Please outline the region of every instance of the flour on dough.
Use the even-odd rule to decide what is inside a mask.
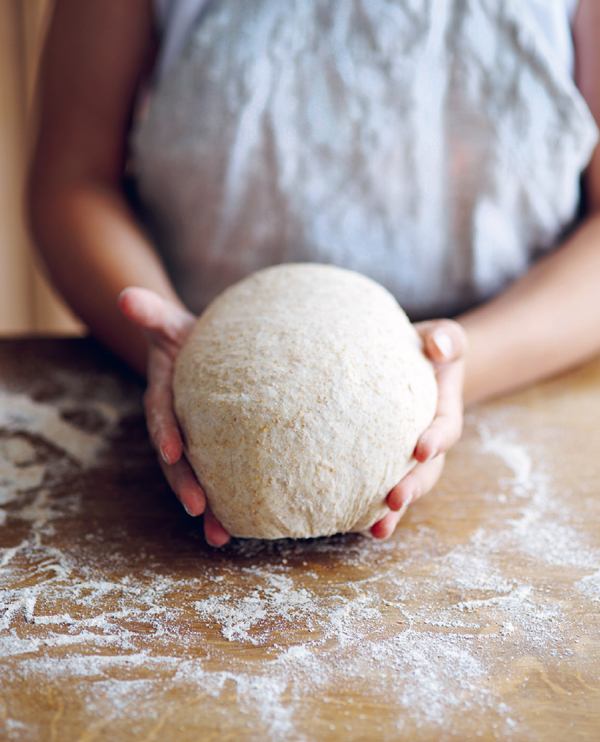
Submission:
[[[186,453],[218,519],[233,536],[273,539],[285,537],[306,538],[367,529],[387,512],[385,497],[414,464],[413,451],[419,436],[431,422],[437,406],[437,386],[432,366],[423,355],[418,335],[391,294],[370,279],[345,269],[315,264],[296,264],[271,267],[257,272],[223,292],[200,317],[177,360],[174,379],[175,410],[186,440]]]

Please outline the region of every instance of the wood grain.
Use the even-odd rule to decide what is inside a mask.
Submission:
[[[437,490],[413,506],[391,539],[383,544],[357,534],[297,542],[236,541],[222,550],[212,550],[203,542],[201,523],[186,516],[164,483],[145,435],[139,382],[91,340],[7,340],[0,342],[0,739],[53,741],[314,740],[600,740],[600,430],[600,363],[596,362],[518,395],[470,411],[463,439],[451,454]]]

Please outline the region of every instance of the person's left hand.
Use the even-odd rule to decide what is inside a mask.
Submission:
[[[223,546],[229,539],[229,535],[217,520],[208,506],[205,494],[183,453],[183,441],[173,408],[172,380],[175,360],[195,322],[195,316],[176,304],[165,300],[153,291],[143,288],[131,287],[124,290],[119,297],[119,304],[123,314],[143,331],[147,342],[147,388],[143,398],[148,430],[152,443],[158,454],[158,460],[169,485],[188,513],[193,516],[204,514],[204,531],[207,542],[214,546]]]
[[[424,353],[433,364],[438,385],[438,404],[436,414],[430,426],[419,438],[414,453],[417,464],[388,494],[387,503],[390,511],[371,528],[372,535],[378,538],[386,538],[391,535],[410,504],[432,489],[442,473],[446,453],[461,437],[463,421],[463,389],[467,343],[466,331],[458,323],[451,320],[435,320],[414,324],[423,342]]]

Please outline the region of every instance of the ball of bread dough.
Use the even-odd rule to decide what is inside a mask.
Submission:
[[[414,465],[413,451],[420,434],[429,426],[437,407],[437,385],[432,366],[422,353],[420,338],[391,294],[374,281],[351,271],[322,264],[288,264],[260,270],[224,291],[199,318],[177,360],[173,385],[176,414],[184,435],[186,454],[220,523],[234,536],[268,539],[313,537],[366,529],[386,514],[385,496]]]

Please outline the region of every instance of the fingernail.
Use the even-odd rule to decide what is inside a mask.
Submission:
[[[192,513],[186,504],[182,502],[183,507],[186,513],[191,517],[198,517],[193,513]]]
[[[442,331],[438,331],[433,334],[432,339],[433,344],[437,347],[441,354],[445,358],[450,358],[452,354],[453,346],[452,341],[450,337],[446,332]]]
[[[172,463],[168,454],[165,448],[163,446],[160,451],[162,459],[167,465],[171,465]]]
[[[220,548],[226,544],[219,544],[212,542],[205,534],[205,539],[208,545],[212,547],[213,548]]]

